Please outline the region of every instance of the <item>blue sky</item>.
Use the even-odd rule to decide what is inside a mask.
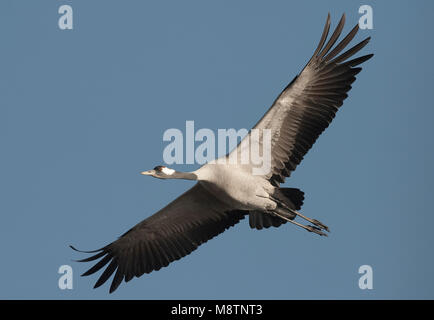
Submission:
[[[14,1],[0,1],[0,91],[0,243],[2,255],[0,298],[53,299],[307,299],[357,299],[434,298],[433,250],[434,201],[433,102],[433,39],[429,32],[434,29],[432,1],[361,2],[357,1],[120,1]],[[358,7],[370,3],[374,14],[374,29],[360,31],[354,42],[373,36],[362,54],[374,53],[375,57],[366,64],[338,115],[285,185],[303,189],[307,195],[302,212],[326,223],[332,230],[329,238],[321,238],[290,225],[261,231],[250,230],[246,220],[168,267],[122,285],[114,295],[108,295],[108,286],[92,290],[96,277],[78,277],[90,266],[73,262],[82,257],[67,247],[72,244],[82,249],[96,249],[114,240],[132,226],[155,212],[194,184],[188,181],[161,181],[138,174],[162,163],[164,131],[169,128],[185,129],[185,120],[194,120],[196,128],[250,128],[265,112],[277,95],[307,62],[317,45],[328,11],[334,27],[344,11],[347,15],[346,33],[359,21]],[[58,7],[70,3],[74,11],[74,30],[58,29]],[[73,290],[59,290],[57,268],[66,264],[73,267]],[[368,264],[373,268],[374,290],[360,290],[358,267]],[[191,170],[198,165],[177,165],[177,170]]]

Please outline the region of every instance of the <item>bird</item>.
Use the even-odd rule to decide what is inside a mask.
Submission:
[[[259,230],[272,227],[278,227],[288,222],[320,236],[326,236],[330,230],[324,223],[301,214],[300,210],[305,199],[304,192],[297,188],[280,187],[296,168],[324,130],[328,127],[346,98],[358,73],[363,69],[359,66],[374,55],[369,54],[348,60],[370,42],[370,36],[342,53],[358,32],[358,24],[334,47],[345,25],[345,14],[343,14],[332,35],[328,38],[331,22],[329,13],[319,42],[312,56],[300,73],[285,87],[265,114],[236,147],[221,159],[228,159],[232,156],[241,154],[254,129],[258,132],[258,143],[263,145],[266,129],[270,134],[270,146],[271,166],[268,172],[261,174],[252,174],[253,163],[242,164],[225,161],[212,161],[191,172],[180,172],[162,165],[140,173],[160,179],[181,179],[197,181],[195,185],[159,211],[143,220],[114,241],[99,249],[91,251],[83,251],[70,246],[74,250],[92,255],[77,262],[98,261],[81,276],[88,276],[105,268],[93,287],[99,287],[114,275],[108,292],[113,293],[123,281],[128,282],[133,278],[156,271],[189,254],[203,244],[248,217],[250,228]],[[307,224],[295,221],[297,217]]]

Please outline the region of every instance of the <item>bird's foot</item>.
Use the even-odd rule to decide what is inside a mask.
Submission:
[[[312,223],[317,227],[328,232],[330,232],[329,227],[325,225],[319,221],[315,219],[311,219],[311,223]]]
[[[276,211],[273,212],[273,214],[283,219],[304,229],[310,232],[312,232],[322,236],[326,236],[328,235],[321,230],[329,231],[328,227],[323,224],[317,220],[308,218],[302,215],[296,211],[294,210],[290,210],[295,214],[301,216],[303,219],[307,220],[313,224],[315,225],[305,225],[293,220],[293,218],[289,218]]]
[[[305,220],[311,223],[317,228],[321,230],[326,230],[324,231],[330,232],[329,228],[326,225],[319,221],[315,219],[311,219],[311,218],[305,216],[299,212],[295,210],[292,210],[290,211],[299,216]]]
[[[307,231],[315,233],[321,236],[328,236],[327,234],[321,231],[322,229],[318,227],[309,225],[305,226],[305,228]]]

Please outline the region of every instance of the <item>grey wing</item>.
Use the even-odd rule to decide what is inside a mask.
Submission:
[[[247,212],[232,210],[216,198],[199,183],[162,209],[153,215],[139,223],[123,235],[117,240],[98,250],[92,251],[95,255],[79,261],[86,262],[101,259],[82,276],[86,276],[92,274],[107,266],[95,284],[95,288],[100,286],[108,280],[113,273],[115,273],[110,289],[110,293],[117,289],[123,279],[127,282],[131,279],[164,267],[173,261],[177,260],[189,254],[201,244],[223,232],[243,219]]]
[[[277,186],[284,181],[285,177],[289,177],[323,131],[328,127],[347,95],[361,68],[357,66],[371,58],[372,54],[367,55],[348,61],[347,60],[361,49],[370,41],[369,37],[342,54],[341,52],[355,36],[358,30],[357,24],[342,41],[332,49],[342,31],[345,21],[345,15],[343,15],[338,25],[327,43],[325,44],[330,26],[330,16],[329,14],[319,44],[312,57],[302,71],[282,92],[264,116],[260,120],[253,129],[259,129],[258,143],[262,147],[263,139],[263,129],[269,129],[271,133],[271,143],[269,152],[271,156],[271,169],[269,173],[264,175],[273,185]],[[243,142],[233,152],[243,152]],[[251,132],[244,138],[251,139]]]

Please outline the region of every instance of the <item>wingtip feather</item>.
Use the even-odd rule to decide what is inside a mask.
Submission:
[[[98,249],[90,251],[88,251],[80,250],[76,248],[72,245],[69,245],[70,248],[77,252],[84,253],[95,253],[101,251],[105,249],[105,247]]]

